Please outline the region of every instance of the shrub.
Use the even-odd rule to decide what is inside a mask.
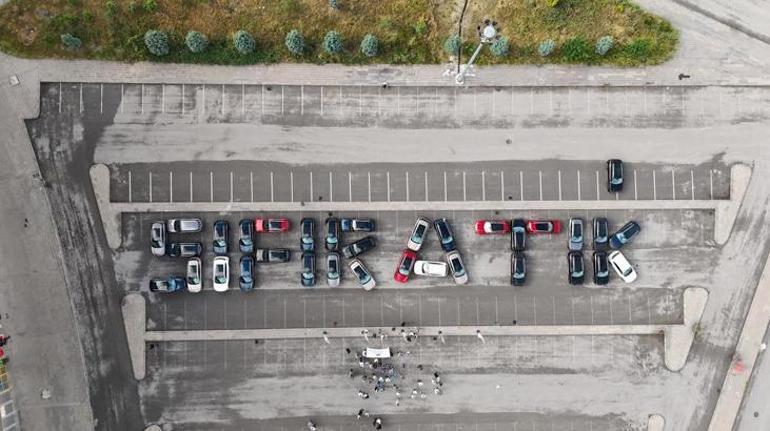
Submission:
[[[82,44],[81,40],[77,37],[73,35],[68,33],[63,33],[60,37],[62,44],[67,48],[72,50],[76,50],[81,48]]]
[[[497,39],[492,43],[490,47],[490,51],[494,56],[501,57],[508,55],[510,48],[510,43],[507,37],[504,36]]]
[[[234,48],[242,55],[247,55],[252,53],[255,51],[256,45],[255,39],[246,31],[240,30],[234,34],[233,39]]]
[[[144,0],[142,6],[145,12],[150,13],[155,12],[157,9],[157,5],[156,0]]]
[[[588,42],[583,37],[576,37],[568,40],[562,45],[561,50],[563,56],[567,61],[577,63],[589,61],[591,52]]]
[[[607,54],[614,45],[614,39],[610,36],[605,36],[598,39],[596,44],[595,49],[596,54],[603,56]]]
[[[129,12],[134,13],[138,10],[138,4],[136,0],[131,0],[128,5],[128,8]]]
[[[208,45],[208,41],[205,35],[197,31],[189,31],[186,36],[185,43],[189,50],[194,53],[200,53],[206,50]]]
[[[285,44],[288,50],[293,54],[297,55],[301,55],[305,48],[305,42],[304,38],[298,30],[294,29],[287,34],[285,41]]]
[[[144,38],[145,45],[150,53],[157,56],[163,56],[169,54],[169,40],[167,34],[161,31],[155,30],[150,30],[145,33]]]
[[[118,12],[118,6],[115,0],[107,0],[105,3],[105,8],[107,17],[111,19],[112,18],[116,16]]]
[[[342,52],[343,48],[342,39],[340,35],[337,31],[328,31],[324,37],[322,46],[324,51],[329,54],[337,54]]]
[[[555,7],[559,6],[560,2],[560,0],[546,0],[547,5],[552,8]]]
[[[373,57],[377,55],[378,51],[378,41],[377,37],[372,34],[366,34],[362,40],[361,44],[360,49],[363,54],[368,57]]]
[[[540,56],[545,57],[546,57],[553,53],[553,52],[555,48],[555,44],[553,40],[549,39],[542,41],[538,46],[538,52]]]
[[[451,55],[457,55],[462,45],[460,37],[457,35],[450,35],[445,41],[443,45],[445,52]]]
[[[415,34],[419,35],[423,35],[427,30],[427,24],[425,20],[422,19],[416,23],[413,27]]]
[[[329,0],[329,7],[334,10],[339,10],[339,5],[338,0]]]
[[[646,61],[650,53],[651,45],[648,39],[636,39],[626,46],[624,50],[627,55],[632,58],[638,60],[642,62]]]

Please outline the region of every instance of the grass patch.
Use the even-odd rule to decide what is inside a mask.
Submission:
[[[448,58],[442,47],[448,35],[456,31],[456,8],[451,0],[338,0],[339,9],[332,9],[327,0],[12,0],[0,8],[0,49],[24,57],[94,58],[127,61],[149,60],[153,61],[233,65],[277,62],[431,64],[447,62]],[[469,4],[464,34],[472,35],[484,15],[495,18],[510,41],[510,54],[496,58],[486,48],[479,59],[479,63],[580,63],[631,66],[661,63],[672,56],[679,36],[668,22],[644,12],[631,2],[623,0],[476,0]],[[144,46],[143,35],[150,28],[166,32],[170,40],[170,54],[163,57],[153,57]],[[255,52],[244,55],[233,49],[232,36],[238,30],[248,31],[256,41]],[[184,37],[191,29],[203,33],[209,40],[209,47],[202,53],[191,53],[184,45]],[[307,46],[301,55],[290,54],[284,44],[286,34],[293,29],[300,30]],[[321,49],[324,37],[331,29],[340,33],[343,45],[343,52],[330,54]],[[361,53],[360,42],[369,32],[378,38],[377,55],[370,57]],[[605,57],[596,56],[594,46],[599,37],[613,36],[616,44]],[[83,41],[79,50],[66,49],[61,42],[62,33],[69,33]],[[553,54],[547,57],[538,56],[537,47],[544,39],[553,39],[556,44]],[[476,42],[466,35],[462,49],[466,55],[473,51]]]

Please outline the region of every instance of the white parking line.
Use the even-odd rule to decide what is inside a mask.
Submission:
[[[368,202],[371,202],[371,172],[368,172],[367,175],[368,193]]]
[[[343,106],[342,101],[342,93],[343,89],[342,85],[339,85],[338,88],[338,113],[342,113]]]
[[[578,200],[581,200],[581,180],[580,182],[581,175],[579,169],[577,172],[577,194]]]
[[[100,83],[100,114],[103,113],[103,90],[104,88],[103,83]]]
[[[406,172],[405,173],[406,191],[406,199],[407,203],[410,199],[409,196],[409,175],[408,171]]]
[[[205,118],[206,112],[206,91],[205,93],[206,86],[204,83],[202,86],[202,107],[201,105],[202,114]]]
[[[193,182],[192,178],[193,176],[192,172],[189,172],[189,186],[190,193],[189,197],[190,202],[193,202]]]
[[[482,201],[486,201],[485,178],[485,173],[486,172],[482,171]],[[427,186],[426,188],[427,191]],[[427,183],[425,184],[427,185]]]
[[[558,170],[558,197],[561,202],[562,199],[562,185],[561,172],[562,171]]]
[[[501,201],[504,201],[505,199],[504,180],[504,171],[500,171],[500,175],[501,195]]]
[[[304,85],[302,85],[300,86],[301,94],[301,115],[304,115]]]
[[[79,85],[79,112],[82,113],[84,109],[83,106],[83,86],[81,82]]]
[[[213,172],[210,172],[210,202],[213,202]]]
[[[131,203],[132,201],[132,174],[130,170],[128,172],[128,202]]]
[[[445,170],[443,173],[444,197],[444,198],[445,203],[448,199],[447,180],[447,175]]]
[[[391,200],[391,196],[390,179],[390,175],[388,170],[386,173],[386,177],[387,197],[387,201],[390,202]]]
[[[140,99],[140,113],[143,114],[144,112],[144,85],[142,82],[141,86]]]
[[[162,86],[162,93],[161,108],[161,112],[164,113],[165,113],[165,84],[161,84]]]
[[[281,115],[284,115],[284,102],[285,98],[284,93],[284,85],[281,85]]]
[[[124,84],[121,83],[121,88],[120,109],[120,113],[123,114],[124,112]],[[59,102],[60,107],[59,111],[61,114],[61,85],[60,83]]]
[[[428,175],[426,171],[424,174],[425,198],[426,203],[428,201],[429,201],[428,179]]]
[[[261,114],[264,115],[265,111],[265,91],[264,84],[262,84],[261,87]]]
[[[234,196],[233,177],[233,173],[231,170],[230,175],[230,194],[229,192],[230,198],[230,202],[233,202],[234,200]]]
[[[466,173],[467,172],[463,171],[462,180],[463,178],[463,200],[465,201],[467,200],[467,196],[466,177]]]
[[[362,85],[359,85],[359,116],[362,116],[363,114],[363,109],[362,90]]]
[[[270,192],[271,202],[274,202],[274,173],[272,172],[270,172]]]
[[[713,169],[711,169],[709,170],[710,188],[710,199],[713,200]]]
[[[599,172],[597,169],[595,177],[596,179],[596,200],[600,200],[600,193],[599,176]]]
[[[646,294],[645,296],[646,296],[648,308],[648,325],[652,324],[651,323],[651,306],[650,302],[649,295]]]
[[[637,200],[638,200],[638,196],[637,179],[637,173],[635,169],[633,171],[634,189],[634,199]]]
[[[309,200],[310,202],[314,201],[313,184],[313,175],[312,170],[310,173],[309,171],[309,176],[310,194],[310,198]]]
[[[657,200],[657,196],[656,179],[656,172],[657,171],[653,170],[653,200]]]
[[[290,171],[290,196],[291,202],[294,202],[294,182],[293,171]]]
[[[539,197],[541,201],[543,200],[543,196],[542,177],[542,171],[539,171]]]
[[[672,199],[675,200],[676,200],[676,195],[675,176],[675,171],[673,167],[672,168],[671,174],[672,190]]]
[[[253,176],[253,172],[254,171],[250,172],[250,201],[253,202],[254,202],[254,187]]]
[[[320,115],[323,116],[324,114],[324,89],[323,84],[320,88]]]
[[[152,172],[148,172],[149,180],[149,202],[153,202],[152,187]]]
[[[181,113],[184,117],[185,113],[185,84],[182,84],[181,95]],[[122,104],[121,102],[121,106],[122,108]]]
[[[243,83],[241,86],[241,114],[242,120],[245,116],[245,86]]]
[[[331,171],[329,173],[329,198],[330,202],[334,202],[333,195],[333,175]]]
[[[59,82],[58,101],[58,113],[61,114],[62,112],[62,84],[63,83]],[[121,87],[122,89],[122,84]]]
[[[349,202],[352,202],[352,175],[350,171],[348,173],[348,184],[349,198]]]
[[[222,95],[220,109],[220,116],[224,116],[224,109],[226,101],[226,89],[224,84],[222,84]]]
[[[520,171],[520,176],[519,174],[520,180],[520,200],[522,201],[524,200],[523,195],[523,171]]]
[[[695,200],[695,194],[694,177],[694,173],[692,169],[691,172],[691,200]]]
[[[531,88],[530,91],[530,115],[534,115],[534,88]]]
[[[169,202],[173,202],[173,172],[171,171],[169,171]]]

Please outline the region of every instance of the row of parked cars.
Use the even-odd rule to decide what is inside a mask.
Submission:
[[[345,258],[351,259],[347,265],[365,290],[371,290],[377,285],[373,275],[359,256],[375,248],[377,244],[376,238],[372,235],[368,235],[344,246],[340,246],[341,242],[341,232],[372,232],[376,230],[376,222],[370,219],[340,218],[330,217],[325,220],[325,247],[327,251],[326,260],[326,275],[328,287],[338,287],[341,279],[341,261],[340,250]],[[309,287],[316,285],[315,272],[315,221],[311,218],[304,218],[302,222],[300,245],[303,251],[302,262],[301,285]]]
[[[418,275],[432,277],[446,277],[449,272],[457,285],[467,284],[468,278],[467,271],[460,254],[456,247],[454,236],[451,226],[446,218],[441,218],[432,222],[428,219],[420,217],[416,222],[407,241],[407,248],[403,250],[397,267],[394,274],[394,280],[401,283],[407,283],[412,272]],[[419,252],[430,230],[431,224],[435,230],[440,241],[441,247],[445,254],[445,262],[437,261],[418,260],[417,252]]]

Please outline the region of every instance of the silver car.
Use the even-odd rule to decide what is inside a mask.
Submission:
[[[407,248],[414,251],[419,251],[430,229],[431,221],[425,218],[420,217],[416,222],[411,233],[408,241]]]
[[[157,221],[152,223],[151,230],[151,251],[154,256],[164,256],[166,252],[166,227],[163,221]]]
[[[169,219],[167,222],[167,226],[168,232],[175,233],[189,233],[200,232],[204,226],[200,218],[181,218],[179,219]]]
[[[461,285],[468,283],[468,277],[466,269],[459,252],[457,250],[453,250],[453,251],[446,253],[446,260],[450,270],[452,276],[456,284]]]
[[[569,218],[569,241],[568,246],[569,250],[574,251],[580,251],[583,249],[584,239],[584,231],[583,220],[577,217]]]
[[[330,252],[327,256],[326,262],[327,266],[327,282],[328,286],[333,287],[339,286],[341,277],[340,270],[340,257],[338,253],[334,252]]]

